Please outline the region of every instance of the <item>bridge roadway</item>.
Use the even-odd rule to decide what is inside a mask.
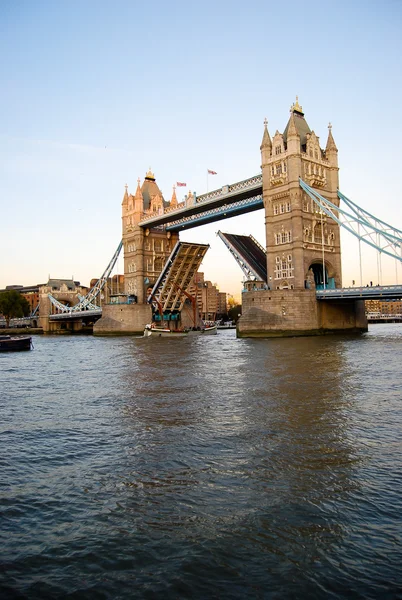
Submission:
[[[317,300],[333,300],[352,299],[375,300],[402,299],[402,285],[389,285],[387,286],[378,286],[356,287],[329,289],[322,289],[316,290],[316,294]]]
[[[263,208],[262,174],[230,185],[225,185],[218,189],[202,195],[198,197],[194,194],[194,203],[188,206],[167,211],[163,214],[145,218],[140,221],[139,225],[144,228],[162,226],[167,224],[166,231],[180,231],[223,219],[258,210]]]
[[[52,321],[69,321],[81,319],[82,320],[86,318],[92,318],[96,316],[100,317],[102,315],[102,311],[101,307],[96,309],[89,309],[81,311],[71,311],[52,314],[49,315],[49,319]]]

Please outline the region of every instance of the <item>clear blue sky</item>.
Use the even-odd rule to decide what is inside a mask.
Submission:
[[[121,238],[121,202],[126,182],[131,192],[150,166],[166,199],[170,199],[174,182],[183,180],[189,187],[178,189],[180,200],[187,191],[206,192],[206,169],[213,169],[219,174],[208,179],[210,189],[260,173],[260,145],[266,116],[271,135],[284,128],[297,93],[308,123],[325,145],[329,120],[339,152],[340,188],[347,196],[371,212],[402,229],[402,194],[399,178],[402,167],[402,67],[402,4],[401,0],[316,2],[218,1],[189,2],[85,1],[1,0],[0,11],[1,128],[0,133],[0,285],[45,283],[48,277],[75,278],[87,285],[90,279],[101,275]],[[258,212],[187,231],[183,239],[211,244],[203,266],[206,277],[217,283],[222,291],[240,293],[242,272],[215,233],[218,229],[233,233],[253,234],[264,245],[264,215]],[[358,278],[357,245],[345,240],[343,246],[344,284]],[[363,273],[367,281],[377,279],[375,260],[369,257]],[[395,279],[395,269],[392,265],[390,279]]]

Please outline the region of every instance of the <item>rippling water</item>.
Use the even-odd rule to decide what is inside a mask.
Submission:
[[[0,355],[0,586],[1,598],[301,598],[357,598],[390,599],[402,597],[402,551],[401,528],[402,504],[402,325],[374,325],[363,337],[333,337],[268,340],[237,340],[233,331],[221,331],[217,336],[177,340],[132,338],[34,337],[35,351]]]

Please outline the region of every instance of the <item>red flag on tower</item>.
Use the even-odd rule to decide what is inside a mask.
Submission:
[[[215,175],[218,173],[212,170],[208,169],[208,174]]]
[[[176,183],[177,187],[186,187],[186,183],[182,182],[178,182]]]

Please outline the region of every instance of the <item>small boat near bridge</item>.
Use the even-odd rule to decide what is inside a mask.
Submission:
[[[16,351],[31,350],[33,347],[32,340],[31,336],[15,336],[5,335],[1,334],[0,337],[0,352],[11,351]]]
[[[172,330],[168,328],[158,327],[152,325],[146,324],[144,331],[144,337],[161,337],[173,339],[185,337],[188,335],[188,330]]]
[[[215,335],[217,334],[217,330],[218,328],[216,324],[212,325],[207,325],[204,327],[196,327],[189,329],[188,333],[190,336],[195,335]]]
[[[172,338],[185,337],[190,336],[190,337],[202,335],[217,335],[217,325],[208,325],[204,327],[195,327],[187,329],[177,330],[161,327],[156,326],[152,324],[146,324],[144,331],[144,337],[167,337]]]

